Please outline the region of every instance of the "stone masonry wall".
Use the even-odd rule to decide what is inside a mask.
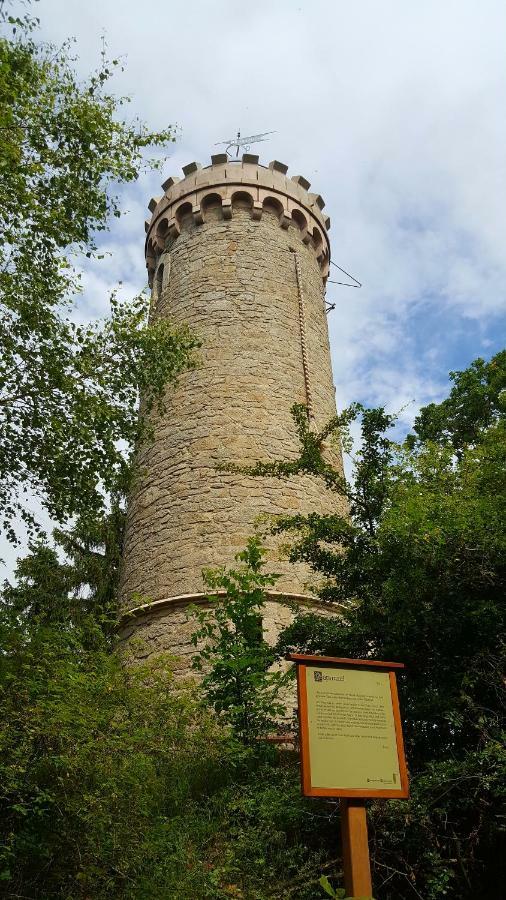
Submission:
[[[232,218],[226,219],[220,204],[210,205],[204,223],[198,223],[190,212],[180,220],[180,234],[167,238],[154,274],[153,315],[169,317],[177,323],[188,323],[202,341],[199,367],[183,375],[176,387],[169,390],[167,415],[154,419],[155,438],[139,455],[139,470],[129,502],[121,583],[121,602],[125,614],[144,603],[154,603],[151,612],[126,620],[120,637],[130,642],[139,639],[137,656],[143,658],[161,650],[175,651],[187,671],[191,648],[184,604],[174,598],[203,592],[202,568],[231,564],[257,523],[273,515],[331,509],[331,499],[320,483],[312,477],[299,477],[284,481],[223,472],[217,467],[223,463],[251,464],[256,461],[295,457],[299,446],[290,412],[293,402],[311,403],[313,427],[318,428],[336,413],[321,270],[313,244],[304,242],[296,222],[281,228],[277,211],[266,206],[259,220],[252,218],[248,201],[240,196],[232,204]],[[310,575],[305,566],[293,566],[280,556],[277,542],[269,537],[269,568],[282,574],[275,592],[311,596]],[[275,632],[277,619],[292,615],[283,613],[277,598],[267,605],[264,628]],[[340,452],[333,448],[334,464],[341,465]]]
[[[140,663],[144,663],[161,653],[168,654],[170,666],[177,678],[196,677],[196,672],[192,668],[192,662],[195,652],[195,647],[191,639],[192,635],[199,626],[190,606],[184,602],[177,602],[154,609],[146,614],[137,616],[129,622],[125,621],[122,631],[122,651],[127,659]],[[282,602],[272,599],[265,602],[263,622],[264,636],[269,646],[274,646],[282,630],[293,622],[297,608],[303,607],[305,612],[312,612],[326,618],[336,615],[334,611],[322,605],[308,601],[302,604]],[[198,605],[200,609],[210,609],[209,604],[200,601]]]

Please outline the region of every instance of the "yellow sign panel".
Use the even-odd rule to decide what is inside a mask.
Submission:
[[[401,778],[389,672],[375,670],[309,666],[306,670],[306,690],[310,781],[313,789],[339,789],[364,792],[387,791],[401,791]]]

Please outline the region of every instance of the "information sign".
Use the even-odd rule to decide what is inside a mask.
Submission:
[[[297,671],[303,794],[315,796],[404,798],[408,796],[408,781],[404,753],[395,672],[402,664],[305,656],[294,654],[288,658],[297,663]]]

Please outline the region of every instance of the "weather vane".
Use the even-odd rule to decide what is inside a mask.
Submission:
[[[235,138],[218,142],[214,146],[223,145],[227,146],[225,151],[229,156],[233,155],[230,152],[231,148],[236,148],[235,157],[238,158],[241,147],[245,152],[249,151],[251,144],[268,140],[268,135],[275,133],[274,131],[243,137],[242,138],[239,130]]]

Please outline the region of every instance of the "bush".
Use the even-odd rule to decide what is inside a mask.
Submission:
[[[0,657],[0,824],[2,896],[12,898],[21,896],[41,900],[100,900],[112,897],[124,900],[199,900],[310,898],[319,876],[323,859],[321,827],[314,813],[325,804],[314,805],[300,797],[298,762],[291,754],[283,754],[260,742],[253,748],[241,745],[203,706],[194,685],[174,686],[168,658],[160,657],[155,664],[124,671],[110,651],[105,636],[89,621],[80,626],[20,624],[5,612],[1,624],[3,653]]]
[[[199,706],[192,691],[174,693],[170,672],[164,659],[155,667],[124,671],[109,652],[100,633],[92,629],[86,634],[48,627],[32,628],[28,634],[4,624],[0,700],[1,877],[9,895],[51,898],[129,896],[129,886],[144,869],[147,845],[166,817],[175,814],[188,799],[208,789],[224,738],[213,721]]]

